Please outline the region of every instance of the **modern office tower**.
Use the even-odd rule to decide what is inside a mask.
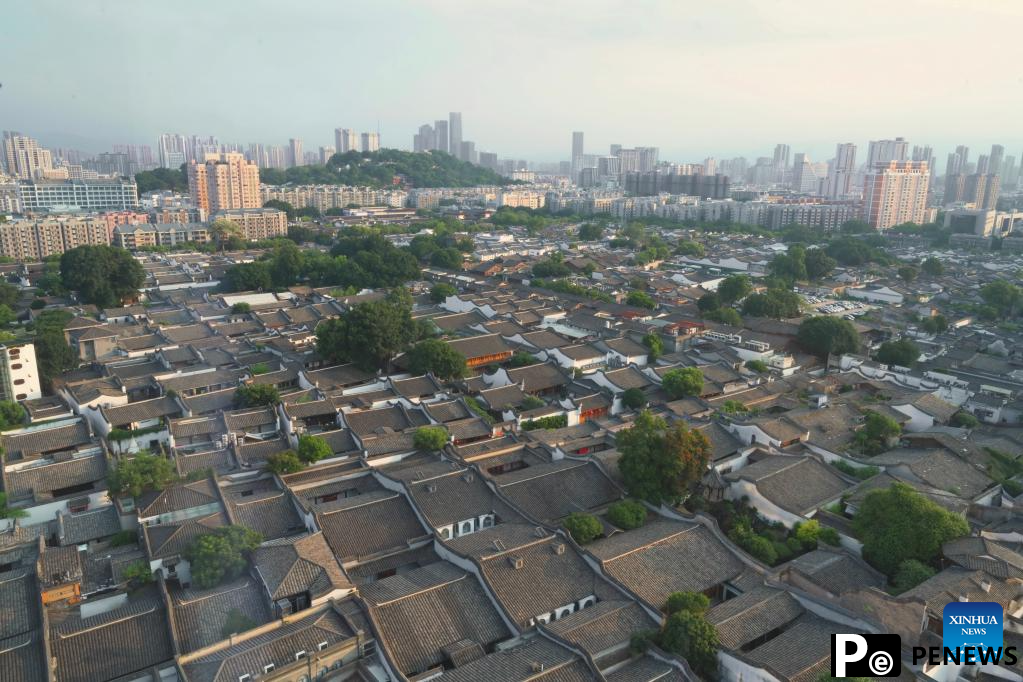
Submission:
[[[361,134],[361,151],[366,152],[373,152],[380,149],[380,140],[379,133],[373,132],[365,132]]]
[[[462,138],[462,114],[459,112],[449,112],[448,138],[449,144],[449,152],[457,158],[460,158]]]
[[[302,148],[302,142],[300,139],[293,138],[289,139],[288,158],[288,163],[289,167],[293,167],[303,165],[304,159]]]
[[[808,156],[804,153],[796,153],[793,158],[793,164],[792,187],[794,191],[802,193],[815,194],[819,192],[819,180],[811,162]]]
[[[33,343],[13,343],[0,345],[0,400],[11,401],[20,401],[37,399],[42,397],[40,381],[40,375]]]
[[[185,156],[185,139],[183,135],[166,133],[160,135],[158,141],[158,163],[160,167],[167,168],[177,169],[186,161]]]
[[[423,152],[436,149],[436,133],[433,127],[427,123],[419,127],[418,132],[414,135],[413,144],[413,152]]]
[[[575,130],[572,134],[572,152],[571,159],[573,175],[577,175],[580,171],[582,167],[584,151],[584,132]]]
[[[360,151],[359,141],[356,133],[353,129],[341,128],[335,128],[335,147],[338,153],[345,153],[351,151]]]
[[[471,163],[477,163],[478,160],[475,148],[475,143],[472,141],[463,140],[461,143],[459,158],[463,161]]]
[[[790,146],[786,144],[776,144],[773,157],[773,164],[776,169],[783,171],[789,167],[790,151]]]
[[[907,222],[924,223],[927,194],[930,176],[926,162],[900,161],[893,161],[878,163],[867,172],[864,183],[864,208],[866,221],[876,230],[885,230],[895,225]]]
[[[479,165],[488,169],[496,171],[498,170],[498,159],[496,153],[480,151],[479,154]]]
[[[335,148],[331,146],[320,146],[318,152],[318,163],[321,165],[325,165],[329,160],[336,152]]]
[[[448,129],[448,120],[436,120],[434,123],[435,145],[434,149],[446,152],[449,152]]]
[[[851,143],[841,143],[836,146],[835,157],[829,167],[824,189],[824,195],[829,198],[839,198],[849,195],[852,191],[852,181],[856,171],[855,161],[856,157],[856,145]]]
[[[1000,175],[1002,172],[1002,167],[1005,149],[1002,145],[994,144],[991,149],[989,164],[989,173]]]
[[[139,205],[136,183],[132,180],[119,178],[112,180],[23,180],[18,182],[18,195],[22,212],[48,211],[53,212],[69,212],[135,208]]]
[[[30,180],[41,176],[47,171],[51,171],[53,167],[51,151],[41,147],[37,140],[12,131],[5,131],[3,135],[4,157],[8,174],[16,178]]]
[[[225,210],[261,207],[258,166],[245,160],[243,155],[236,153],[225,153],[221,154],[209,154],[203,163],[192,162],[187,166],[190,195],[194,206],[209,213]]]
[[[884,164],[893,161],[908,161],[908,143],[903,137],[898,137],[893,140],[877,140],[869,142],[867,161],[867,173],[871,173],[879,163]]]

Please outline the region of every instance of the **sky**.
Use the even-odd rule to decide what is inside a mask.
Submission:
[[[1018,0],[626,0],[522,0],[498,2],[487,0],[177,0],[162,3],[132,0],[35,0],[9,3],[4,12],[5,37],[0,46],[0,127],[36,136],[45,144],[105,152],[114,143],[154,144],[160,132],[213,135],[225,142],[285,144],[290,137],[302,138],[306,151],[333,144],[334,127],[380,130],[384,147],[410,148],[417,126],[462,111],[463,137],[502,157],[549,161],[570,159],[572,130],[585,131],[586,153],[607,153],[608,144],[661,147],[661,160],[697,162],[705,157],[770,156],[776,142],[784,142],[818,160],[828,160],[838,142],[857,142],[862,162],[867,140],[899,137],[935,147],[939,159],[956,144],[969,144],[972,158],[999,142],[1018,158],[1023,151],[1023,46],[1023,3]]]

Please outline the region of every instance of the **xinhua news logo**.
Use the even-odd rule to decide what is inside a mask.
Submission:
[[[898,677],[901,673],[901,638],[895,634],[832,634],[832,654],[831,675],[836,678],[847,677]]]
[[[1009,666],[1017,664],[1016,647],[1003,647],[1003,610],[1000,604],[990,602],[950,602],[943,610],[942,647],[912,647],[912,660],[914,665],[927,664],[986,665],[1002,663]],[[901,640],[897,634],[832,634],[831,676],[836,677],[895,677],[901,675]]]

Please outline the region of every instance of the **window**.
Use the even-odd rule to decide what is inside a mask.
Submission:
[[[305,650],[301,650],[295,654],[295,660],[297,661],[302,659],[306,657],[306,655],[307,655]]]
[[[248,682],[252,679],[250,674],[246,673],[239,676],[238,681],[239,682]]]
[[[275,668],[275,664],[273,663],[268,663],[270,664],[266,664],[263,668],[263,673],[268,673],[272,672]]]
[[[13,381],[14,386],[15,385],[22,385],[25,383],[25,379],[21,378]]]
[[[322,641],[317,645],[318,651],[322,651],[326,649],[328,645],[328,641]]]
[[[22,368],[24,366],[20,363],[15,363],[11,365],[11,369],[14,370],[18,370]]]

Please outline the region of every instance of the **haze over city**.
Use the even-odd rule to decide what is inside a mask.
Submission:
[[[706,3],[532,2],[278,2],[216,3],[58,2],[14,2],[6,9],[5,24],[14,28],[0,46],[0,127],[30,133],[48,145],[102,152],[115,143],[151,144],[161,132],[208,135],[230,142],[286,143],[291,136],[305,140],[307,148],[329,143],[333,127],[379,130],[384,147],[409,148],[416,125],[461,110],[467,137],[477,141],[477,149],[539,161],[564,160],[571,130],[585,130],[590,150],[614,144],[659,146],[665,159],[688,162],[709,156],[766,155],[777,141],[826,160],[837,143],[904,136],[913,143],[933,145],[940,158],[956,144],[1023,146],[1018,120],[1023,101],[1017,37],[1023,27],[1023,5],[1010,1],[933,1],[825,3],[803,1]]]

